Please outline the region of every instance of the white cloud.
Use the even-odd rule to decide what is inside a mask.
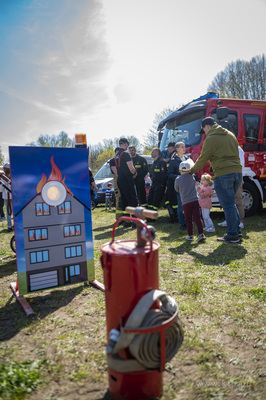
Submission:
[[[1,117],[0,136],[2,149],[7,154],[7,145],[23,145],[38,138],[42,134],[58,134],[63,130],[71,136],[78,132],[87,133],[87,141],[93,145],[105,138],[124,135],[135,135],[142,139],[152,124],[155,115],[167,106],[171,107],[190,100],[204,93],[216,74],[224,69],[227,64],[239,58],[247,60],[256,55],[265,53],[266,28],[264,23],[266,7],[265,1],[225,0],[221,3],[205,0],[164,0],[80,0],[76,2],[69,0],[30,0],[26,2],[18,2],[18,7],[12,7],[11,2],[7,3],[9,14],[0,13],[0,107]]]

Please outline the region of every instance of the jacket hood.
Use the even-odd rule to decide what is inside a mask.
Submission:
[[[206,136],[207,137],[211,136],[212,135],[227,135],[228,131],[224,128],[221,126],[217,124],[214,124],[209,131]]]

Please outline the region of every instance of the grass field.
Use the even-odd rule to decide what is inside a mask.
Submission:
[[[210,233],[205,243],[185,242],[187,233],[179,230],[178,225],[169,223],[166,210],[161,210],[159,219],[154,224],[157,231],[156,241],[160,243],[159,260],[159,274],[160,288],[175,299],[179,307],[185,337],[183,344],[176,356],[166,366],[166,370],[163,374],[163,400],[226,399],[251,399],[262,400],[266,399],[265,315],[266,293],[265,281],[266,247],[266,208],[258,214],[244,220],[243,238],[241,244],[232,244],[217,242],[217,237],[224,234],[224,228],[217,227],[217,223],[223,221],[223,212],[212,211],[212,218],[217,229],[215,233]],[[28,318],[12,294],[10,283],[16,280],[16,259],[8,244],[12,235],[7,232],[5,220],[0,225],[1,244],[0,259],[0,399],[69,400],[85,400],[108,399],[108,380],[105,354],[106,338],[104,293],[90,286],[81,284],[25,295],[36,315]],[[102,269],[100,263],[100,246],[110,240],[115,213],[105,211],[104,207],[98,207],[92,212],[94,241],[95,267],[96,280],[103,282]],[[136,229],[117,227],[117,239],[136,238]]]

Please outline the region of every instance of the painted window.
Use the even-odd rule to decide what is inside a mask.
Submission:
[[[70,258],[82,256],[82,246],[80,245],[76,246],[66,247],[65,250],[65,256],[66,258]]]
[[[49,254],[48,250],[44,250],[42,251],[31,252],[30,255],[30,263],[32,264],[45,262],[49,261]]]
[[[81,225],[72,225],[68,226],[65,226],[64,229],[64,237],[75,236],[80,236],[81,234]]]
[[[65,268],[65,281],[67,282],[69,281],[70,277],[75,276],[81,275],[80,274],[80,265],[78,264],[74,265],[73,265],[66,267]]]
[[[28,230],[28,235],[29,241],[46,240],[48,237],[48,229],[46,228],[40,228],[38,229],[32,229]]]
[[[41,202],[43,203],[36,203],[35,206],[35,212],[36,216],[45,216],[50,215],[50,206],[45,203]]]
[[[71,203],[70,201],[66,201],[57,207],[58,210],[58,214],[70,214],[71,212]]]

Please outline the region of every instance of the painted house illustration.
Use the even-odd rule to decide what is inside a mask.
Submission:
[[[48,181],[45,174],[44,174],[36,189],[37,194],[20,210],[22,214],[26,272],[26,277],[28,292],[85,281],[88,279],[87,270],[85,221],[84,204],[74,197],[69,188],[65,184],[60,171],[51,157],[52,171]]]

